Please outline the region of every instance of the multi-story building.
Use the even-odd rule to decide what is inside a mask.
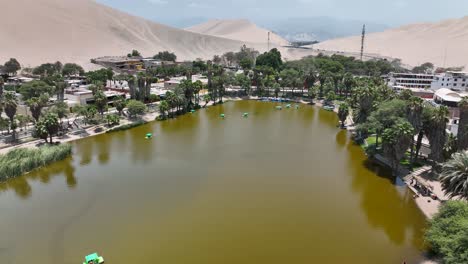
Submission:
[[[464,72],[460,72],[448,71],[448,72],[438,75],[434,77],[434,80],[431,85],[431,89],[436,90],[443,88],[451,89],[452,90],[459,91],[463,92],[468,91],[468,73]]]
[[[433,74],[426,74],[404,73],[390,73],[387,78],[388,84],[390,87],[394,87],[399,86],[409,88],[419,88],[426,89],[430,89],[435,77]]]

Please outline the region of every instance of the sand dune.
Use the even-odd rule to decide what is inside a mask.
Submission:
[[[269,30],[259,27],[251,22],[247,20],[210,20],[208,22],[193,26],[186,29],[186,30],[203,34],[221,37],[236,40],[254,43],[260,43],[267,44],[267,38]],[[288,45],[289,42],[278,35],[271,32],[270,37],[270,42],[280,46]]]
[[[444,67],[455,66],[464,66],[468,69],[468,36],[468,17],[465,18],[448,20],[436,23],[425,23],[409,25],[377,33],[368,34],[365,46],[365,52],[379,54],[383,56],[403,59],[403,63],[414,66],[419,65],[425,62],[431,62],[438,66]],[[361,36],[351,37],[331,40],[315,45],[314,48],[334,51],[355,52],[360,52]]]
[[[16,58],[25,66],[36,66],[42,63],[56,61],[80,63],[87,68],[91,68],[90,59],[96,57],[110,55],[114,56],[127,54],[133,49],[137,49],[145,56],[151,56],[160,51],[167,50],[175,52],[180,60],[190,60],[198,58],[210,58],[214,55],[237,50],[244,44],[263,51],[267,49],[264,45],[199,34],[170,27],[124,13],[109,7],[97,3],[91,0],[0,0],[2,12],[0,16],[0,37],[1,41],[0,50],[0,64],[12,57]]]

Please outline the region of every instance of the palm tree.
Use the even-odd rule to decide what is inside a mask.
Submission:
[[[326,71],[320,71],[319,76],[318,74],[318,79],[320,83],[319,90],[319,97],[322,98],[323,98],[323,88],[328,79],[329,79],[330,73]]]
[[[3,97],[4,85],[4,81],[3,77],[0,76],[0,117],[3,110]]]
[[[355,81],[353,75],[349,73],[344,74],[343,83],[344,84],[346,97],[348,97],[350,92],[351,92],[354,85],[355,85]]]
[[[169,104],[166,100],[162,100],[159,105],[159,110],[161,114],[163,119],[166,119],[167,117],[166,113],[170,110]]]
[[[26,104],[29,108],[31,112],[32,117],[34,118],[36,122],[38,122],[42,112],[42,110],[46,105],[48,98],[44,97],[41,96],[40,98],[36,97],[34,97],[26,101]]]
[[[413,126],[414,130],[414,134],[411,141],[410,151],[410,155],[411,165],[415,162],[414,153],[414,149],[415,145],[414,136],[420,133],[423,124],[422,123],[423,105],[423,101],[421,98],[412,96],[409,100],[407,107],[407,118],[411,125]]]
[[[360,89],[357,95],[357,110],[355,114],[356,115],[354,119],[357,124],[364,123],[368,120],[367,119],[371,113],[374,106],[374,92],[372,88],[368,86],[365,87],[361,89]]]
[[[16,96],[13,92],[6,92],[4,96],[4,110],[10,121],[10,127],[13,133],[13,141],[17,140],[16,139],[16,124],[14,120],[17,110],[18,102]]]
[[[173,111],[172,111],[177,105],[177,98],[175,94],[171,91],[167,91],[166,94],[165,98],[168,103],[169,107],[169,113],[173,118]]]
[[[339,72],[332,75],[332,79],[333,81],[335,94],[341,94],[341,92],[339,88],[340,84],[341,81],[342,83],[343,78],[343,74]]]
[[[132,99],[136,99],[137,96],[136,91],[135,77],[131,75],[130,74],[127,78],[127,82],[129,87],[130,93],[130,98]]]
[[[341,122],[341,128],[344,128],[345,126],[345,122],[349,114],[349,105],[345,102],[344,102],[339,105],[338,116]]]
[[[203,97],[204,102],[205,100],[205,105],[202,107],[206,107],[206,106],[209,102],[210,100],[211,102],[211,96],[209,94],[205,94]]]
[[[460,116],[460,120],[458,130],[458,150],[464,150],[468,149],[468,97],[464,97],[460,103],[459,104]]]
[[[399,164],[404,155],[408,148],[411,142],[411,138],[413,134],[413,127],[409,122],[404,120],[399,120],[395,125],[390,128],[385,129],[383,136],[383,147],[384,155],[390,160],[392,168],[394,173],[398,173]]]
[[[195,104],[198,105],[199,105],[200,97],[200,92],[203,88],[203,83],[199,80],[198,80],[193,83],[193,91],[196,96],[195,97]]]
[[[426,133],[429,140],[431,152],[429,158],[433,160],[434,164],[443,161],[443,149],[445,145],[447,138],[446,131],[446,127],[448,120],[448,116],[449,112],[447,107],[441,106],[433,109],[432,114],[429,120]]]
[[[57,100],[59,101],[63,101],[64,99],[65,88],[67,87],[67,83],[63,81],[59,81],[54,85],[56,86]]]
[[[468,200],[468,151],[464,151],[457,153],[453,154],[451,159],[442,165],[442,172],[439,178],[442,184],[442,188],[447,195],[452,198],[458,196]]]
[[[117,112],[118,111],[120,117],[122,114],[122,112],[126,105],[126,102],[124,97],[123,96],[119,96],[115,98],[113,103],[116,108]]]
[[[107,107],[107,97],[102,90],[98,89],[94,95],[94,99],[96,107],[101,116],[103,116],[105,111]]]

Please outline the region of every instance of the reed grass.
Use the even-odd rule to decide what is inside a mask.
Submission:
[[[60,144],[62,145],[50,146],[45,146],[33,149],[22,148],[13,150],[4,155],[0,155],[0,181],[5,181],[12,178],[20,176],[33,170],[64,159],[68,157],[72,152],[72,148],[70,144]]]

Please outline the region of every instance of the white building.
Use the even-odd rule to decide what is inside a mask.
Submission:
[[[468,96],[468,93],[460,93],[447,88],[441,88],[436,91],[434,95],[434,101],[438,104],[444,105],[448,107],[450,107],[457,108],[459,103],[462,99],[464,97]]]
[[[431,89],[436,90],[443,88],[451,89],[457,91],[468,92],[468,73],[464,72],[458,72],[450,71],[445,73],[435,76],[433,83],[432,81]]]
[[[182,81],[188,79],[184,76],[180,77],[176,77],[172,78],[169,80],[164,82],[164,89],[168,90],[171,89],[175,89]],[[208,80],[207,77],[200,75],[192,75],[192,82],[201,81],[201,82],[203,85],[207,85],[208,84]]]
[[[412,88],[418,88],[427,89],[431,88],[435,76],[432,74],[425,74],[405,73],[390,73],[387,80],[390,87],[403,86],[401,87]]]

